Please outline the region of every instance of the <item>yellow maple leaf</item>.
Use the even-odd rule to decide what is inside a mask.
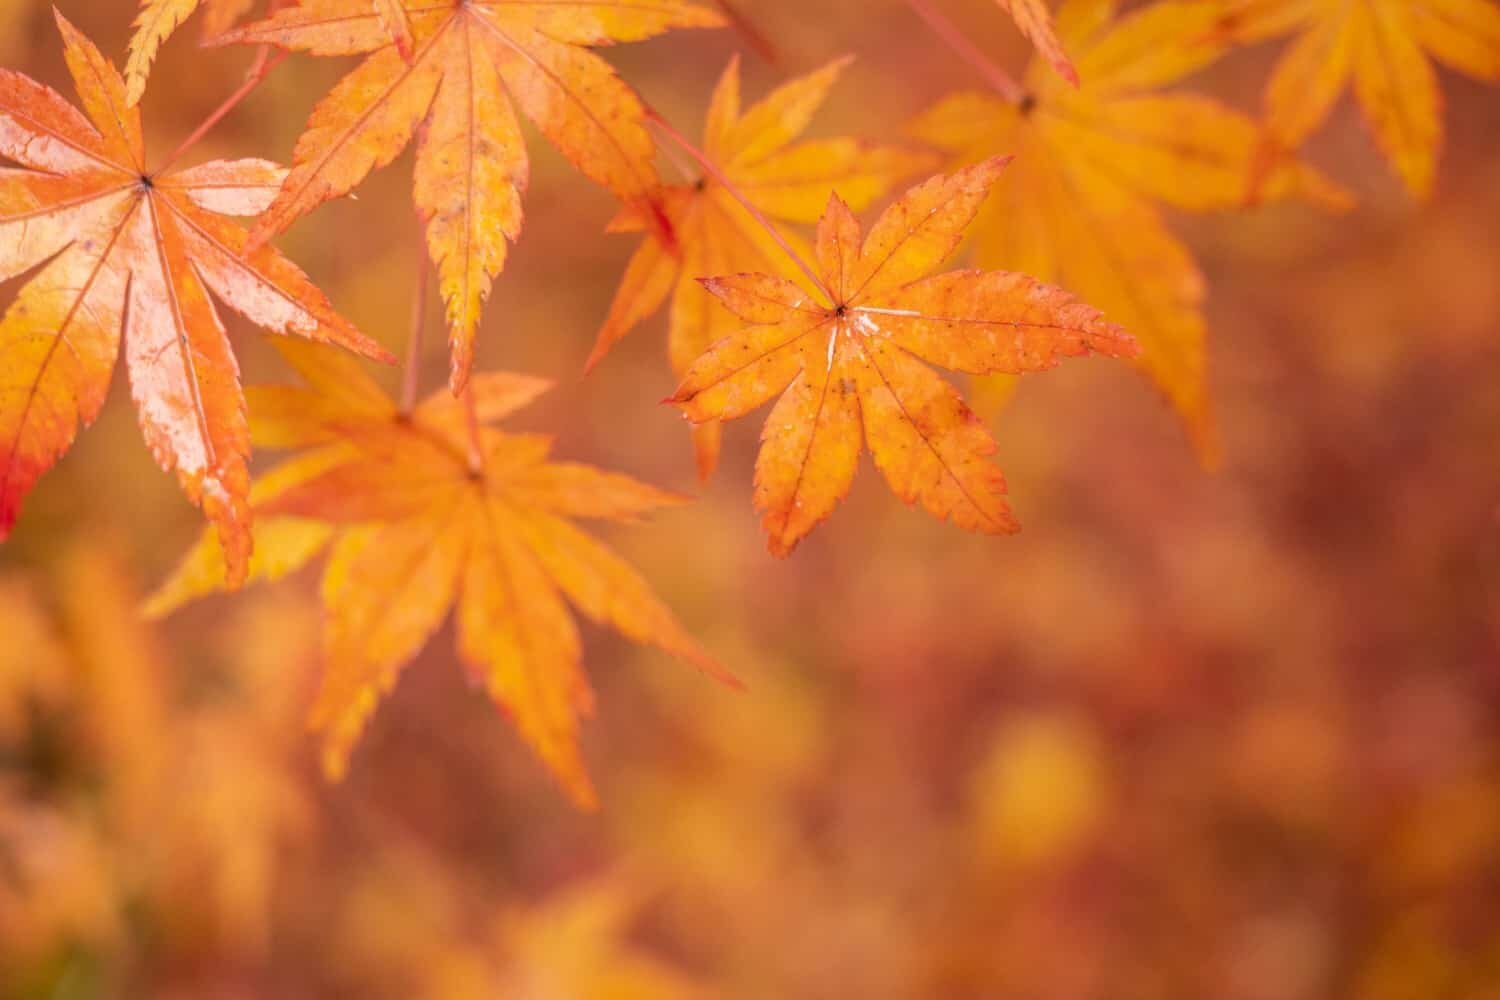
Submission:
[[[124,74],[128,105],[135,106],[144,94],[151,68],[161,47],[177,28],[201,7],[204,12],[202,35],[205,39],[224,33],[251,8],[254,0],[140,0],[140,9],[137,15]]]
[[[1188,249],[1169,231],[1157,202],[1196,212],[1232,208],[1246,202],[1260,131],[1251,119],[1206,96],[1152,92],[1211,62],[1224,48],[1207,43],[1218,15],[1202,3],[1161,2],[1114,22],[1114,0],[1073,0],[1058,11],[1058,32],[1074,55],[1082,83],[1073,89],[1037,61],[1025,77],[1027,96],[1018,106],[992,94],[965,91],[945,98],[914,121],[910,131],[966,164],[1000,153],[1014,153],[1015,161],[972,231],[979,265],[1021,270],[1082,296],[1132,333],[1142,349],[1137,364],[1180,413],[1201,455],[1210,461],[1218,450],[1207,393],[1203,278]],[[1343,192],[1313,170],[1283,159],[1266,179],[1265,197],[1301,196],[1334,206],[1345,203]]]
[[[1338,99],[1350,86],[1378,145],[1411,193],[1420,198],[1430,195],[1442,140],[1441,93],[1431,58],[1478,80],[1500,81],[1500,6],[1490,0],[1227,0],[1221,6],[1223,30],[1237,41],[1253,42],[1296,32],[1297,36],[1276,64],[1264,95],[1268,131],[1273,143],[1294,149],[1325,121]]]

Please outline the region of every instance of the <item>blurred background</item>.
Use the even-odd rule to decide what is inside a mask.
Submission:
[[[1225,450],[1221,468],[1205,472],[1160,397],[1123,365],[1076,363],[1023,383],[994,421],[1023,533],[1012,539],[975,538],[904,508],[867,464],[847,503],[786,562],[766,555],[749,496],[759,419],[730,426],[720,474],[700,488],[682,419],[656,402],[673,390],[658,316],[584,379],[581,368],[635,238],[598,236],[614,207],[533,133],[526,230],[494,292],[481,335],[480,365],[554,377],[559,386],[517,424],[559,435],[558,452],[702,496],[644,526],[606,533],[750,689],[738,695],[600,630],[589,630],[586,662],[601,697],[584,743],[604,808],[577,813],[487,701],[465,685],[445,633],[407,670],[336,787],[323,784],[303,720],[318,678],[315,574],[199,604],[156,626],[135,609],[197,535],[201,521],[141,445],[121,372],[105,414],[34,493],[0,559],[0,997],[863,998],[1500,998],[1500,104],[1495,91],[1445,72],[1447,143],[1434,199],[1416,206],[1401,192],[1347,102],[1308,148],[1308,158],[1356,192],[1360,207],[1340,217],[1297,206],[1171,220],[1208,273],[1212,392]],[[779,53],[776,67],[746,55],[746,97],[846,52],[858,54],[812,131],[896,139],[905,121],[946,93],[978,83],[899,1],[744,4]],[[364,331],[400,353],[418,257],[408,155],[300,223],[280,242]],[[287,158],[310,107],[352,62],[293,57],[194,154]],[[608,56],[665,116],[696,135],[713,80],[742,41],[730,32],[682,32]],[[168,45],[144,103],[153,148],[169,149],[240,82],[250,51],[199,52],[192,23]],[[2,62],[69,92],[48,3],[0,0]],[[1276,45],[1239,51],[1186,84],[1253,112]],[[944,6],[1000,64],[1021,70],[1027,47],[989,0],[953,0]],[[60,0],[65,14],[122,60],[133,3]],[[288,375],[257,333],[232,325],[248,383]],[[425,384],[441,384],[446,352],[433,336]]]

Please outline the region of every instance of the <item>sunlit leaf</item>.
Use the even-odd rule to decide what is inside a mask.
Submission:
[[[1014,532],[1019,527],[1005,501],[1005,480],[991,458],[997,448],[990,433],[953,388],[926,364],[977,374],[1045,370],[1066,357],[1096,352],[1118,357],[1133,357],[1136,347],[1130,336],[1067,293],[1019,273],[968,271],[929,274],[951,254],[1006,163],[999,157],[916,186],[886,210],[866,234],[837,194],[831,197],[818,229],[815,249],[822,288],[812,292],[789,280],[756,273],[707,278],[704,285],[749,326],[716,342],[690,367],[673,400],[695,422],[739,417],[779,396],[764,429],[754,492],[773,554],[785,555],[845,497],[866,446],[896,495],[968,530],[992,534]]]
[[[267,331],[338,344],[378,359],[390,356],[346,322],[302,272],[271,247],[247,251],[244,230],[215,213],[255,214],[282,174],[263,160],[221,161],[174,173],[156,174],[147,167],[139,111],[127,105],[123,79],[91,43],[58,14],[67,60],[87,118],[50,89],[9,70],[0,70],[0,153],[21,166],[0,171],[0,281],[40,266],[0,321],[0,539],[9,533],[25,494],[71,445],[80,425],[92,423],[102,406],[121,345],[143,434],[159,465],[176,473],[183,490],[218,528],[232,582],[244,578],[249,557],[249,436],[236,361],[210,293]]]
[[[505,266],[507,243],[519,237],[530,164],[516,113],[524,114],[580,171],[630,204],[649,202],[658,186],[652,139],[645,129],[642,100],[589,47],[645,39],[674,28],[721,26],[719,14],[685,0],[593,0],[564,4],[536,0],[494,0],[436,5],[424,0],[403,0],[404,19],[388,0],[310,0],[227,34],[224,41],[265,43],[318,55],[367,55],[317,106],[295,150],[292,172],[254,232],[254,243],[270,237],[319,205],[351,192],[373,170],[390,162],[419,134],[413,198],[426,227],[428,252],[439,272],[452,350],[451,386],[461,390],[472,366],[476,328],[493,279]],[[409,33],[392,34],[391,21],[404,22]]]
[[[703,147],[725,178],[769,218],[792,223],[814,223],[830,192],[837,191],[855,210],[867,206],[902,178],[932,168],[935,158],[919,150],[842,138],[797,141],[848,62],[842,59],[785,84],[748,109],[741,109],[739,61],[735,57],[722,74],[709,107]],[[693,183],[668,187],[664,200],[676,245],[668,245],[659,232],[650,232],[630,260],[589,360],[591,366],[601,360],[610,347],[671,299],[667,353],[677,377],[712,343],[735,329],[734,321],[695,280],[699,276],[757,270],[789,275],[797,272],[785,252],[714,177],[706,176]],[[700,477],[708,478],[718,461],[720,428],[710,421],[693,428]],[[625,213],[612,224],[615,231],[648,229],[639,213]]]

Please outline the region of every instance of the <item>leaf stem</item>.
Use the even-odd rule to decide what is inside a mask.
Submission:
[[[692,185],[698,181],[700,175],[693,167],[692,163],[684,159],[677,149],[671,146],[662,146],[662,151],[666,158],[681,175],[687,185]]]
[[[837,303],[838,299],[817,274],[761,211],[747,198],[709,157],[684,136],[653,109],[648,108],[646,112],[647,120],[657,127],[659,131],[695,160],[714,181],[724,188],[771,237],[828,301],[830,308]]]
[[[738,10],[730,0],[716,0],[718,6],[730,23],[732,27],[761,59],[769,65],[776,66],[779,62],[778,52],[767,36],[757,28],[753,22]]]
[[[280,51],[274,57],[269,55],[269,46],[261,46],[244,82],[216,109],[172,152],[158,169],[158,173],[165,172],[196,144],[269,76],[270,72],[286,59],[289,53]]]
[[[422,350],[429,283],[429,268],[425,253],[420,252],[420,244],[407,349],[403,367],[400,400],[400,409],[403,414],[409,414],[415,409],[418,393]]]
[[[477,476],[483,472],[483,455],[477,407],[472,385],[468,385],[463,391],[461,397],[464,408],[468,440],[468,462],[470,472]]]
[[[976,71],[1003,99],[1012,104],[1019,105],[1026,103],[1028,96],[1025,90],[1012,76],[986,56],[964,34],[961,30],[928,0],[907,0],[908,5],[938,38]]]

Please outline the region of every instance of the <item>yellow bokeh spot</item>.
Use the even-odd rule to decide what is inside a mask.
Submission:
[[[1093,831],[1104,808],[1107,785],[1101,742],[1086,721],[1066,713],[1037,713],[1010,721],[999,730],[972,780],[971,793],[976,854],[988,865],[1007,867],[1037,866],[1058,860],[1077,850]]]

